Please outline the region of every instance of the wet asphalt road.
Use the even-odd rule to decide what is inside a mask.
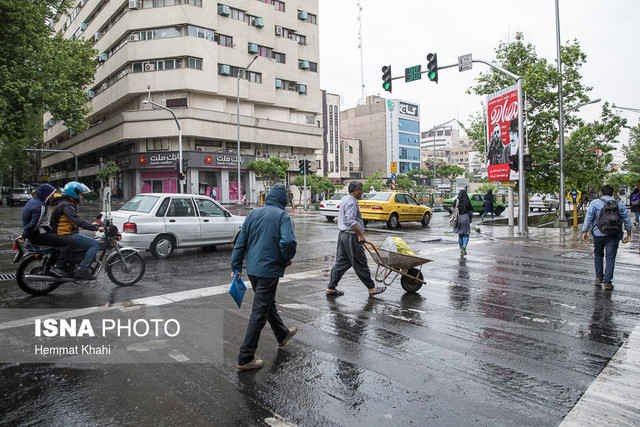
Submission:
[[[508,227],[480,224],[476,215],[467,258],[458,256],[457,237],[451,233],[444,213],[437,213],[430,228],[409,224],[392,233],[376,222],[368,226],[367,238],[378,245],[389,235],[402,237],[418,255],[435,260],[422,268],[428,283],[417,294],[404,293],[397,280],[384,294],[372,299],[352,272],[347,272],[340,285],[346,296],[327,300],[324,290],[335,253],[336,227],[315,214],[294,215],[299,252],[279,288],[277,301],[285,324],[300,327],[300,332],[281,350],[268,327],[263,332],[257,355],[265,359],[265,367],[259,371],[238,373],[235,368],[237,353],[250,314],[251,290],[239,310],[226,292],[167,305],[165,309],[179,308],[224,310],[223,361],[219,363],[117,364],[0,364],[2,407],[0,424],[101,425],[265,425],[265,420],[277,418],[300,425],[557,425],[597,376],[638,321],[640,303],[637,228],[631,244],[620,246],[612,294],[593,286],[592,247],[579,241],[572,229],[532,229],[529,238],[515,237]],[[134,299],[187,290],[229,285],[230,246],[220,246],[217,251],[180,250],[168,261],[156,261],[146,252],[147,271],[143,280],[132,288],[118,288],[103,275],[91,285],[67,284],[45,297],[29,297],[10,280],[0,282],[1,308],[53,308],[59,311],[127,302]],[[19,208],[0,206],[0,273],[12,272],[9,237],[19,231]],[[88,218],[97,207],[86,205],[82,214]]]

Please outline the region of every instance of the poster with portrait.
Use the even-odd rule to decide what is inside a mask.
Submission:
[[[517,90],[517,84],[487,96],[487,122],[489,139],[487,149],[488,181],[496,181],[519,180],[519,173],[510,168],[510,156],[517,155],[520,144],[518,128],[518,118],[519,114]]]

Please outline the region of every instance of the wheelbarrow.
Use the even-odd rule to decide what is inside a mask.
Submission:
[[[402,254],[375,247],[371,242],[365,241],[363,245],[370,255],[377,266],[375,276],[375,280],[389,286],[396,279],[398,275],[401,275],[401,285],[404,290],[408,292],[416,292],[426,283],[423,279],[423,275],[421,271],[422,265],[433,260]]]

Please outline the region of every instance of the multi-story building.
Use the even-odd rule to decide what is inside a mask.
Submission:
[[[418,105],[397,99],[389,100],[376,96],[368,96],[365,104],[341,112],[341,135],[346,138],[358,139],[362,141],[362,155],[363,177],[368,177],[381,170],[385,177],[391,177],[391,163],[397,164],[397,173],[406,173],[411,170],[420,169],[420,135],[419,126],[420,118]]]
[[[350,179],[358,179],[362,178],[361,154],[361,141],[356,139],[344,138],[340,138],[340,96],[335,94],[328,93],[322,89],[322,113],[320,119],[321,125],[323,129],[323,149],[316,152],[317,174],[327,177],[336,183],[341,184]]]
[[[469,153],[472,149],[472,145],[466,136],[457,129],[452,126],[448,126],[421,133],[421,158],[424,165],[427,161],[432,164],[432,160],[435,154],[436,164],[443,163],[459,166],[468,169],[469,167]]]
[[[292,174],[298,167],[298,158],[311,158],[322,145],[322,130],[315,121],[322,105],[319,84],[318,0],[288,2],[275,0],[224,0],[220,2],[197,0],[79,0],[68,19],[57,22],[54,27],[67,37],[91,39],[99,52],[94,83],[88,89],[88,102],[92,108],[90,130],[74,136],[60,123],[55,123],[45,115],[45,148],[70,150],[79,157],[81,180],[95,186],[95,176],[101,164],[113,159],[124,171],[115,183],[126,199],[140,192],[155,191],[175,192],[179,189],[177,162],[179,151],[179,126],[182,134],[182,154],[188,165],[185,186],[187,192],[204,193],[215,187],[219,200],[232,201],[238,198],[238,179],[251,200],[256,200],[257,185],[254,175],[245,169],[249,161],[276,156],[289,161]],[[46,153],[41,163],[55,183],[67,181],[68,153]],[[152,102],[171,110],[175,117],[168,111],[155,107]],[[238,162],[241,169],[240,178],[237,172]]]

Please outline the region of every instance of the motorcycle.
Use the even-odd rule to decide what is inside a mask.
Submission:
[[[102,269],[103,262],[106,258],[105,269],[108,277],[115,284],[119,286],[130,286],[135,284],[143,277],[146,267],[144,259],[135,248],[122,248],[119,243],[121,236],[116,226],[108,220],[104,223],[99,223],[105,230],[102,236],[96,237],[100,241],[101,245],[99,252],[89,270],[91,275],[90,280],[94,280]],[[27,241],[21,243],[16,241],[13,248],[16,253],[12,263],[19,263],[16,275],[18,286],[24,291],[33,295],[44,295],[51,292],[64,283],[82,281],[74,277],[57,277],[48,272],[55,264],[60,251],[56,248],[48,247],[38,247],[31,244]],[[69,266],[73,272],[82,260],[84,250],[78,250],[73,253]],[[102,215],[98,215],[98,220],[101,220]]]

